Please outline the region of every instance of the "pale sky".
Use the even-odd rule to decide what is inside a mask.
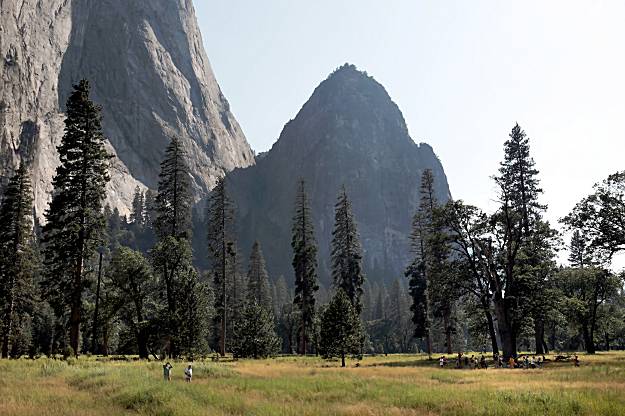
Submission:
[[[531,139],[532,151],[549,206],[548,217],[553,224],[568,212],[578,200],[591,191],[592,184],[618,170],[625,170],[625,1],[528,0],[523,1],[433,0],[323,0],[309,1],[287,0],[194,0],[207,52],[217,79],[252,147],[258,152],[270,149],[287,121],[293,118],[318,84],[335,68],[348,61],[371,75],[384,86],[403,113],[413,140],[431,144],[444,165],[453,197],[489,210],[494,207],[493,175],[503,157],[503,142],[517,121]]]

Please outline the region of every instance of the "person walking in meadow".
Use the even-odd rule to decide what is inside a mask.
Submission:
[[[192,379],[192,367],[190,364],[185,370],[184,372],[185,376],[185,381],[188,383],[190,383]]]
[[[575,355],[574,356],[574,365],[575,367],[579,367],[580,365],[579,359],[577,354]]]
[[[164,365],[163,366],[163,372],[164,380],[167,381],[171,381],[171,369],[173,368],[171,364],[168,362]]]

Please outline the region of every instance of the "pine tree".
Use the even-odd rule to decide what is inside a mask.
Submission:
[[[359,316],[362,311],[361,297],[363,292],[362,286],[364,282],[364,277],[362,269],[362,250],[356,225],[352,210],[351,203],[348,197],[344,186],[339,195],[337,203],[335,206],[335,225],[332,233],[333,237],[331,245],[332,267],[332,276],[336,287],[344,290]]]
[[[293,219],[292,233],[293,265],[295,277],[295,293],[294,302],[300,313],[300,327],[298,331],[298,347],[300,354],[306,354],[308,350],[307,343],[312,332],[315,319],[315,293],[319,288],[317,281],[317,249],[309,200],[306,192],[304,180],[300,180],[298,186],[295,205],[295,215]]]
[[[253,245],[251,255],[250,254],[249,266],[247,278],[248,282],[248,298],[256,302],[270,312],[272,311],[272,297],[270,291],[270,285],[268,275],[266,268],[265,262],[259,242],[257,240]]]
[[[65,132],[58,150],[60,162],[52,183],[53,189],[52,200],[46,214],[47,222],[43,229],[44,259],[46,270],[45,287],[58,316],[62,316],[69,307],[70,345],[75,355],[79,353],[82,298],[85,287],[85,278],[86,266],[100,242],[104,226],[102,207],[105,196],[105,187],[109,180],[109,155],[105,150],[100,117],[100,108],[89,99],[89,83],[83,79],[74,89],[67,102],[66,109]]]
[[[191,210],[190,175],[188,168],[186,152],[180,139],[173,137],[165,152],[165,157],[161,165],[161,170],[159,176],[158,193],[156,197],[156,210],[155,227],[158,237],[162,239],[168,236],[179,238],[190,238]]]
[[[265,306],[258,303],[252,299],[244,305],[241,318],[233,325],[232,352],[235,358],[265,358],[274,355],[279,351],[280,342],[275,332],[274,320],[272,314]]]
[[[584,238],[579,230],[575,230],[571,238],[571,242],[569,248],[570,253],[568,259],[570,264],[574,267],[583,268],[593,266],[594,264],[590,243]]]
[[[154,227],[154,224],[158,215],[157,210],[156,194],[153,190],[149,189],[145,192],[144,199],[145,215],[144,222],[145,227]]]
[[[415,329],[414,335],[418,338],[425,338],[427,352],[431,357],[432,347],[430,313],[430,304],[428,287],[429,279],[427,267],[428,262],[427,247],[427,242],[432,222],[432,212],[436,202],[433,191],[433,176],[431,170],[427,169],[422,174],[420,191],[421,201],[412,221],[411,248],[413,259],[405,271],[405,275],[409,280],[409,292],[412,299],[412,304],[410,308],[413,314],[412,319]]]
[[[274,313],[275,316],[279,316],[281,310],[284,305],[292,303],[292,296],[287,285],[286,280],[281,274],[273,286],[273,295],[272,299],[273,303]]]
[[[208,242],[208,252],[209,262],[212,272],[215,296],[215,317],[216,323],[219,327],[218,341],[220,353],[223,357],[226,352],[228,328],[228,316],[231,309],[229,294],[232,290],[232,286],[236,277],[237,266],[236,268],[237,258],[236,245],[234,237],[234,210],[233,205],[226,191],[225,178],[220,178],[210,195],[207,206]]]
[[[350,299],[340,287],[323,313],[321,323],[320,336],[321,340],[319,349],[324,358],[337,357],[341,357],[342,367],[345,367],[345,357],[349,354],[359,354],[362,346],[362,334],[363,332],[358,314],[352,305]]]
[[[0,304],[5,306],[0,312],[2,317],[2,358],[8,358],[10,338],[15,328],[16,321],[19,320],[18,311],[23,310],[26,303],[28,303],[33,294],[33,256],[32,247],[33,241],[32,192],[28,170],[22,162],[15,174],[10,180],[5,190],[0,208]]]
[[[504,356],[506,359],[517,354],[517,337],[528,315],[533,315],[534,321],[538,322],[536,334],[539,354],[543,345],[540,322],[544,319],[545,307],[534,302],[529,302],[532,298],[531,287],[540,287],[544,275],[541,271],[548,267],[540,264],[545,261],[550,262],[545,250],[549,251],[554,234],[542,219],[542,214],[547,208],[538,201],[542,191],[539,185],[538,172],[530,155],[529,139],[517,123],[504,144],[505,156],[495,180],[499,188],[499,197],[500,207],[491,220],[499,247],[490,246],[491,259],[497,262],[499,273],[492,273],[494,294],[493,299]]]
[[[132,211],[130,215],[130,222],[133,223],[139,227],[141,227],[144,225],[145,215],[145,211],[144,194],[138,186],[135,189],[132,205]]]
[[[199,277],[193,268],[189,268],[187,275],[182,278],[181,285],[181,290],[178,292],[179,298],[178,302],[180,306],[182,323],[179,334],[180,340],[180,353],[189,360],[193,360],[204,355],[209,351],[208,342],[209,325],[212,307],[211,302],[211,291],[209,285],[199,281]]]
[[[181,343],[183,334],[193,322],[186,321],[184,317],[188,312],[189,304],[181,304],[181,300],[186,300],[185,286],[189,285],[190,276],[197,281],[197,275],[192,264],[192,250],[190,242],[191,197],[190,190],[190,182],[186,155],[181,142],[178,138],[174,137],[166,149],[159,176],[158,192],[155,199],[156,216],[154,223],[158,239],[157,244],[151,251],[152,266],[161,286],[166,307],[164,320],[167,324],[165,337],[168,342],[167,350],[170,357],[179,357],[182,347]]]

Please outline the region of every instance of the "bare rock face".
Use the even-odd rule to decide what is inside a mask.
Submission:
[[[344,184],[352,203],[363,246],[365,271],[371,281],[388,282],[401,277],[410,257],[411,220],[419,201],[421,175],[425,169],[432,169],[435,179],[435,190],[438,200],[444,203],[451,197],[442,165],[429,145],[415,143],[410,137],[401,111],[379,83],[351,65],[344,65],[319,85],[294,119],[287,123],[278,140],[267,154],[258,158],[256,165],[245,169],[237,169],[228,175],[229,188],[238,207],[239,243],[247,251],[257,239],[261,242],[270,274],[275,279],[282,274],[292,282],[291,228],[297,180],[306,179],[319,247],[319,273],[323,284],[330,284],[330,244],[334,222],[334,206],[340,189]]]
[[[190,167],[196,199],[207,193],[220,175],[237,167],[245,167],[254,164],[254,156],[215,79],[203,47],[191,0],[0,0],[0,66],[2,73],[0,96],[0,173],[6,177],[21,159],[29,161],[32,171],[37,215],[41,217],[47,205],[58,158],[56,148],[63,134],[63,107],[72,85],[82,78],[88,79],[92,86],[92,98],[103,107],[103,125],[109,148],[114,155],[107,200],[124,214],[129,211],[135,186],[155,188],[163,152],[170,138],[175,135],[182,139],[190,158]]]

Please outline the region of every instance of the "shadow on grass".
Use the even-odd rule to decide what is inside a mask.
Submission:
[[[364,365],[370,367],[415,367],[430,368],[438,366],[438,360],[428,360],[421,359],[417,360],[406,360],[398,361],[378,362]]]

